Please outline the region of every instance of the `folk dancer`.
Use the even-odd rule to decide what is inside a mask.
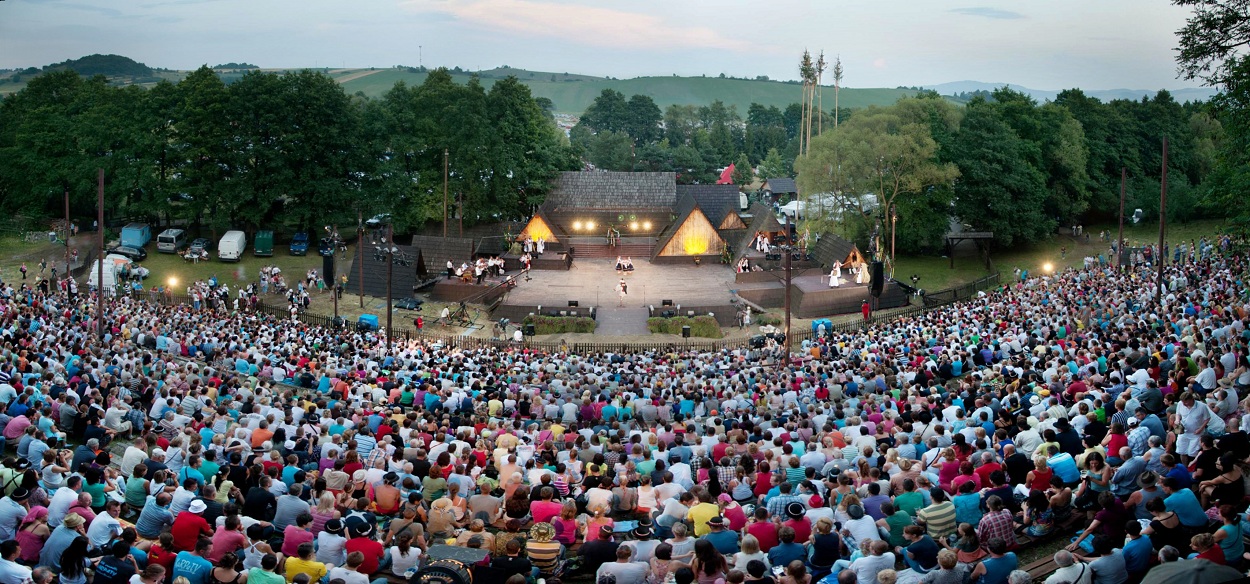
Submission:
[[[623,307],[627,294],[627,285],[624,279],[620,279],[616,288],[618,293],[619,300],[617,305]]]
[[[857,264],[856,273],[856,284],[866,284],[868,277],[868,268],[866,262],[861,261]]]
[[[536,249],[537,255],[541,256],[544,252],[545,246],[545,238],[539,237],[536,242]]]
[[[830,278],[829,285],[830,288],[836,288],[840,286],[840,274],[842,267],[842,263],[836,259],[832,266],[832,268],[829,277]]]

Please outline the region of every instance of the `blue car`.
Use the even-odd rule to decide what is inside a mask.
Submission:
[[[306,255],[309,245],[309,233],[302,231],[294,234],[290,244],[290,254],[296,256],[301,256]]]

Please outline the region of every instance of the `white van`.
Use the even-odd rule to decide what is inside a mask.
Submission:
[[[187,246],[187,235],[183,229],[165,229],[157,236],[157,251],[163,253],[175,253]]]
[[[239,261],[243,255],[246,245],[246,234],[242,231],[233,230],[225,233],[219,241],[217,253],[220,261]]]
[[[131,260],[123,256],[111,254],[104,258],[103,286],[106,296],[110,296],[116,293],[119,282],[118,274],[124,269],[132,264]],[[92,267],[86,283],[89,290],[95,290],[100,280],[100,262],[91,262]]]

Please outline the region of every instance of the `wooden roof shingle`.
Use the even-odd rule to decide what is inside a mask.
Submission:
[[[826,268],[830,268],[835,261],[845,263],[852,253],[857,252],[857,246],[852,242],[835,235],[827,233],[822,236],[811,249],[812,258]]]
[[[677,185],[676,190],[679,199],[684,195],[688,194],[692,196],[709,221],[714,225],[720,225],[726,215],[731,211],[739,211],[740,195],[738,187],[732,184],[718,185],[710,185],[699,184],[695,185]]]
[[[675,172],[618,172],[582,171],[577,172],[562,172],[557,177],[553,188],[546,198],[545,206],[555,210],[573,209],[592,210],[671,210],[677,203]]]
[[[460,263],[472,261],[474,252],[474,240],[470,238],[461,238],[417,235],[413,237],[412,247],[419,249],[428,268],[435,273],[445,269],[446,263],[450,259],[457,267]]]
[[[785,230],[771,209],[766,205],[757,202],[751,205],[748,211],[752,216],[748,222],[747,228],[739,241],[734,245],[734,258],[741,258],[746,254],[756,234],[761,232],[770,233],[784,232]]]
[[[787,177],[778,177],[774,178],[768,178],[765,182],[764,189],[776,194],[783,193],[797,193],[797,189],[795,180]]]

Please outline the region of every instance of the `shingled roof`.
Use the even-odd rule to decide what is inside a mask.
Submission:
[[[770,178],[765,181],[764,188],[774,194],[783,193],[797,193],[797,188],[794,179],[786,177],[779,177],[775,178]]]
[[[473,260],[474,242],[473,238],[461,238],[417,235],[413,237],[413,247],[419,249],[429,270],[435,272],[445,270],[446,263],[450,259],[456,265]]]
[[[860,255],[856,245],[852,242],[832,234],[823,234],[811,250],[811,256],[825,268],[830,268],[835,261],[845,264],[852,254]]]
[[[553,209],[614,210],[628,211],[639,210],[671,209],[677,201],[675,172],[617,172],[583,171],[579,172],[561,172],[556,181],[544,204]]]
[[[765,205],[757,202],[751,205],[748,211],[752,216],[744,233],[734,247],[734,258],[741,258],[746,254],[757,233],[762,232],[771,233],[784,232],[785,230],[771,209]]]
[[[713,243],[723,244],[723,240],[715,231],[715,223],[709,221],[707,213],[702,210],[700,205],[691,194],[686,193],[679,198],[675,212],[677,219],[669,225],[659,237],[653,251],[652,259],[658,258],[687,223],[692,221],[691,215],[701,214],[708,230],[710,231],[709,236],[715,236],[717,241],[709,243],[708,250],[715,249],[718,254],[720,247],[709,245]],[[695,219],[694,223],[702,223]]]
[[[738,187],[732,184],[718,185],[710,185],[699,184],[695,185],[677,185],[676,192],[679,202],[684,194],[692,196],[709,221],[715,226],[719,226],[727,214],[732,211],[736,212],[739,208],[740,194]]]

